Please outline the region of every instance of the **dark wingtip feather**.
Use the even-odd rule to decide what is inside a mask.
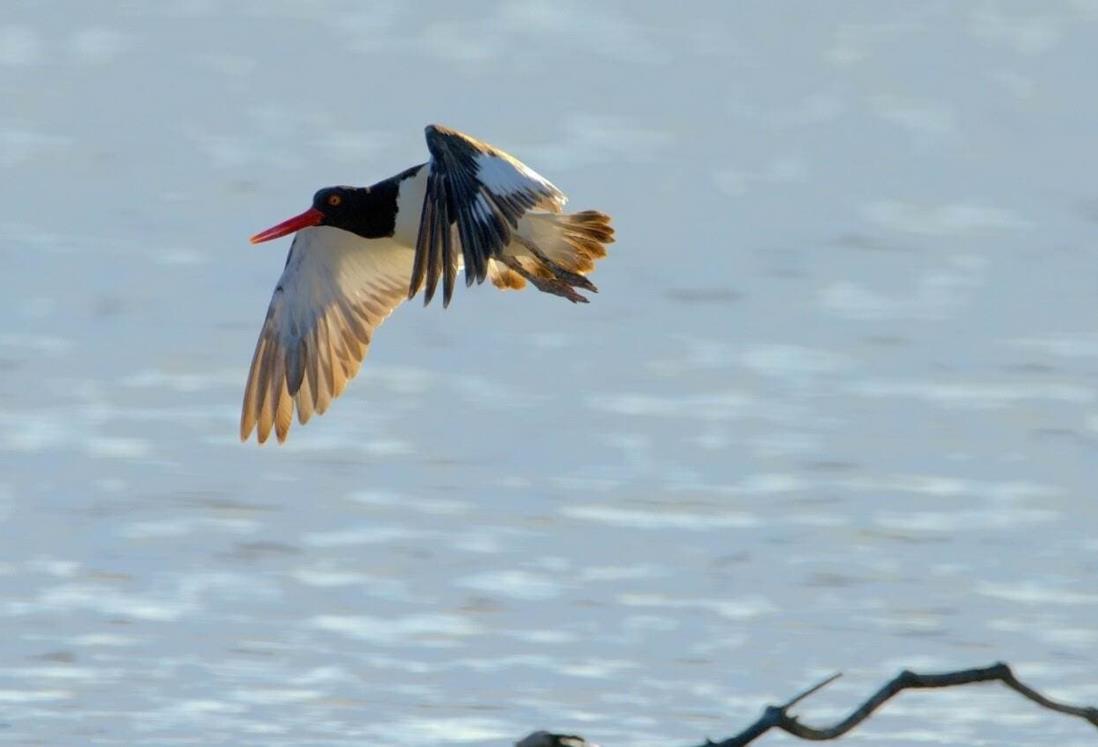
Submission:
[[[426,258],[425,233],[421,217],[421,223],[418,235],[408,293],[408,298],[411,299],[416,293],[423,283],[426,270]],[[424,204],[422,210],[426,211],[430,194],[425,195]]]
[[[438,208],[436,216],[437,230],[441,245],[440,250],[441,260],[443,264],[443,304],[444,308],[448,307],[454,292],[456,268],[456,259],[453,254],[451,230],[450,201],[448,181],[445,177],[440,177],[438,181]]]
[[[431,174],[428,178],[427,194],[431,196],[424,208],[421,221],[420,236],[426,235],[424,250],[426,255],[426,285],[424,297],[424,305],[428,305],[436,290],[441,272],[440,259],[441,249],[437,240],[437,214],[438,202],[436,198],[437,177]]]

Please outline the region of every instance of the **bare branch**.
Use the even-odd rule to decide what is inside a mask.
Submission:
[[[772,729],[778,729],[804,740],[824,741],[837,739],[854,728],[885,703],[903,690],[943,688],[977,683],[998,681],[1026,698],[1045,708],[1067,715],[1078,717],[1098,728],[1098,708],[1074,706],[1053,700],[1021,682],[1006,663],[997,663],[988,667],[929,674],[919,674],[906,669],[883,686],[850,715],[831,727],[813,727],[804,724],[788,713],[789,709],[838,679],[841,674],[835,674],[797,695],[782,706],[768,706],[758,720],[738,734],[720,742],[706,741],[701,747],[744,747]],[[539,731],[518,744],[523,747],[569,745],[580,747],[587,744],[580,737],[555,735]]]
[[[841,677],[842,673],[838,672],[799,694],[786,703],[780,708],[787,710],[801,701],[814,694]]]
[[[788,713],[789,707],[836,679],[828,679],[783,706],[769,706],[759,720],[739,734],[720,742],[707,742],[707,747],[743,747],[774,727],[804,740],[823,741],[836,739],[850,731],[890,699],[905,689],[924,689],[950,687],[997,680],[1032,701],[1051,710],[1081,718],[1098,728],[1098,708],[1072,706],[1054,701],[1020,682],[1006,663],[998,663],[988,667],[933,674],[921,674],[905,670],[883,686],[848,717],[833,726],[818,728],[806,725]]]

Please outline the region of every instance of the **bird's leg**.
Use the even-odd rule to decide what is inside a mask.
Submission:
[[[528,271],[516,258],[504,255],[496,257],[515,272],[535,286],[538,290],[566,298],[574,303],[589,303],[588,299],[576,292],[572,284],[560,277],[545,277],[536,275]]]
[[[534,242],[516,233],[511,237],[532,253],[557,279],[565,282],[574,287],[579,287],[592,292],[598,292],[597,287],[584,276],[567,270],[549,258]]]

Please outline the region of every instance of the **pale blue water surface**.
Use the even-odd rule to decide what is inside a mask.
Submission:
[[[1098,98],[1098,3],[894,2],[771,3],[7,2],[0,11],[0,261],[0,704],[0,743],[18,745],[504,745],[538,727],[582,732],[605,746],[686,744],[738,731],[762,709],[838,668],[848,676],[803,706],[807,719],[835,717],[902,667],[955,668],[1008,660],[1028,682],[1066,700],[1098,703]],[[359,377],[326,416],[293,431],[285,448],[236,442],[243,375],[289,241],[250,247],[247,236],[304,208],[319,185],[374,182],[426,158],[421,127],[436,120],[466,130],[513,152],[568,190],[574,206],[613,213],[620,238],[594,278],[602,291],[588,307],[537,294],[461,289],[451,308],[405,306],[383,328]],[[853,744],[1092,745],[1094,730],[992,687],[905,696],[846,740]]]

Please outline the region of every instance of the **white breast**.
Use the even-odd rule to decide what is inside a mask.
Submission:
[[[397,211],[394,235],[394,240],[409,247],[415,247],[419,229],[430,164],[427,164],[412,177],[401,182],[397,198]]]

